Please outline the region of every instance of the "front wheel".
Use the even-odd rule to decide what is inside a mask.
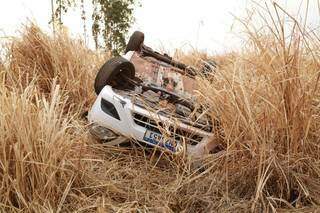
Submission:
[[[126,85],[126,78],[134,79],[135,75],[135,70],[134,66],[131,62],[126,59],[122,57],[114,57],[107,61],[100,69],[95,79],[94,86],[95,91],[97,95],[100,93],[103,88],[107,85],[109,85],[113,87],[120,87]]]

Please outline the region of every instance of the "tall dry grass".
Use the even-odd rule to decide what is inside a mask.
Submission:
[[[320,41],[316,31],[308,29],[305,25],[301,24],[276,3],[272,3],[273,9],[267,7],[258,14],[263,21],[263,26],[258,29],[250,22],[240,21],[244,26],[249,38],[247,45],[242,54],[231,55],[222,60],[226,61],[211,81],[203,80],[202,85],[203,96],[210,102],[214,116],[220,118],[226,136],[225,141],[227,148],[224,164],[227,192],[252,198],[251,211],[261,208],[272,211],[281,206],[294,207],[309,205],[319,205],[320,200],[319,139],[319,76],[319,56],[318,52]],[[285,23],[281,18],[284,14],[292,23]]]
[[[41,93],[51,93],[51,85],[55,79],[63,91],[67,92],[70,99],[69,103],[85,104],[87,106],[93,101],[92,88],[93,82],[95,75],[95,71],[99,68],[96,66],[106,59],[100,54],[92,51],[84,46],[81,40],[70,39],[66,32],[62,31],[54,37],[49,36],[43,32],[34,24],[30,24],[27,29],[21,32],[21,38],[16,38],[8,49],[9,64],[9,68],[11,75],[7,76],[7,80],[6,85],[16,87],[23,89],[31,83],[29,82],[36,81],[35,86],[39,89]]]
[[[108,57],[89,50],[79,41],[70,39],[64,32],[53,37],[43,33],[36,25],[31,25],[24,30],[20,37],[12,41],[7,51],[8,55],[5,65],[0,68],[0,199],[0,207],[3,211],[58,212],[127,212],[131,211],[154,212],[249,212],[274,211],[282,209],[297,211],[316,211],[320,204],[319,107],[319,58],[318,49],[320,42],[316,33],[293,21],[293,25],[285,25],[275,13],[281,13],[281,8],[275,4],[273,9],[264,10],[265,27],[258,30],[250,23],[241,21],[249,35],[248,43],[241,52],[215,57],[219,64],[217,71],[208,79],[199,78],[201,98],[210,106],[212,116],[219,119],[223,128],[225,137],[221,144],[225,149],[219,153],[203,156],[203,167],[199,170],[192,169],[188,161],[163,154],[154,156],[136,145],[128,148],[110,147],[92,140],[87,131],[86,122],[80,116],[94,100],[93,79],[98,68]],[[194,56],[178,54],[183,60],[196,65],[199,61],[198,56],[211,58],[207,55],[194,52]]]

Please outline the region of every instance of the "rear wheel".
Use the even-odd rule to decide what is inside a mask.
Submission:
[[[100,93],[103,88],[107,85],[109,85],[113,87],[125,87],[127,84],[127,78],[133,79],[135,75],[135,69],[133,64],[129,61],[122,57],[114,57],[116,58],[112,58],[105,63],[100,69],[95,79],[94,88],[97,95]]]
[[[217,63],[215,61],[211,60],[206,60],[208,61],[203,61],[203,63],[201,65],[201,72],[205,75],[214,74],[217,68]]]
[[[135,31],[131,36],[125,50],[125,54],[126,53],[130,51],[140,51],[143,43],[144,41],[144,33],[143,33],[139,31]]]

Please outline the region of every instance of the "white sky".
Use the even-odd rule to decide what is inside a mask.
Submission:
[[[234,18],[231,14],[242,17],[245,15],[249,0],[160,0],[140,0],[142,7],[137,8],[135,12],[136,22],[130,31],[139,30],[144,32],[146,38],[145,43],[150,46],[167,50],[172,50],[175,48],[181,48],[185,49],[196,48],[213,52],[227,51],[238,46],[239,42],[237,32],[231,32],[231,27],[234,22]],[[46,31],[50,31],[51,27],[48,23],[51,16],[51,7],[50,0],[0,0],[0,37],[15,35],[27,19],[34,20]],[[83,29],[79,11],[70,10],[68,14],[64,19],[64,23],[69,29],[73,36],[83,36]],[[292,13],[297,13],[301,1],[305,2],[308,0],[276,0]],[[309,7],[311,11],[309,17],[312,22],[317,23],[319,15],[317,9],[317,0],[311,0],[312,3]],[[89,37],[89,45],[93,46],[92,37]],[[89,32],[91,31],[89,24],[87,27]]]

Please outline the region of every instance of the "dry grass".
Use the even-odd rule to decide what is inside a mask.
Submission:
[[[7,80],[6,85],[15,87],[18,85],[21,90],[30,84],[31,81],[36,81],[35,86],[44,94],[50,93],[52,82],[56,79],[62,90],[67,92],[70,99],[69,103],[82,104],[86,106],[91,103],[94,97],[92,93],[92,86],[95,75],[94,71],[98,69],[97,65],[100,65],[104,59],[100,54],[95,53],[84,46],[80,40],[73,40],[64,32],[57,34],[55,38],[51,38],[40,30],[36,25],[32,24],[26,30],[21,33],[21,38],[13,41],[8,51],[9,59],[9,68],[11,75],[7,76]],[[80,97],[82,100],[78,100]]]
[[[319,149],[320,127],[319,107],[320,103],[318,82],[320,41],[315,33],[298,30],[303,28],[296,23],[290,37],[284,37],[283,24],[271,24],[267,21],[268,27],[257,30],[248,23],[244,23],[249,35],[248,45],[242,52],[216,57],[220,65],[216,74],[209,79],[199,79],[201,87],[199,92],[210,107],[213,116],[219,118],[225,133],[223,144],[225,150],[213,155],[203,156],[205,170],[201,172],[191,169],[188,162],[163,154],[159,156],[150,154],[136,145],[129,148],[108,147],[95,141],[88,135],[85,121],[81,119],[81,113],[86,110],[95,97],[93,91],[93,79],[97,69],[107,57],[93,52],[84,47],[80,41],[71,40],[66,34],[62,33],[52,38],[33,25],[26,28],[19,39],[13,40],[9,46],[6,66],[0,66],[0,205],[3,211],[58,212],[78,211],[83,212],[125,212],[139,210],[143,212],[201,212],[222,211],[226,212],[271,211],[282,209],[297,211],[314,211],[320,206],[320,154]],[[181,59],[197,65],[199,59],[195,56],[210,57],[199,53],[187,56],[176,53]],[[281,8],[275,6],[275,11],[280,12]]]

